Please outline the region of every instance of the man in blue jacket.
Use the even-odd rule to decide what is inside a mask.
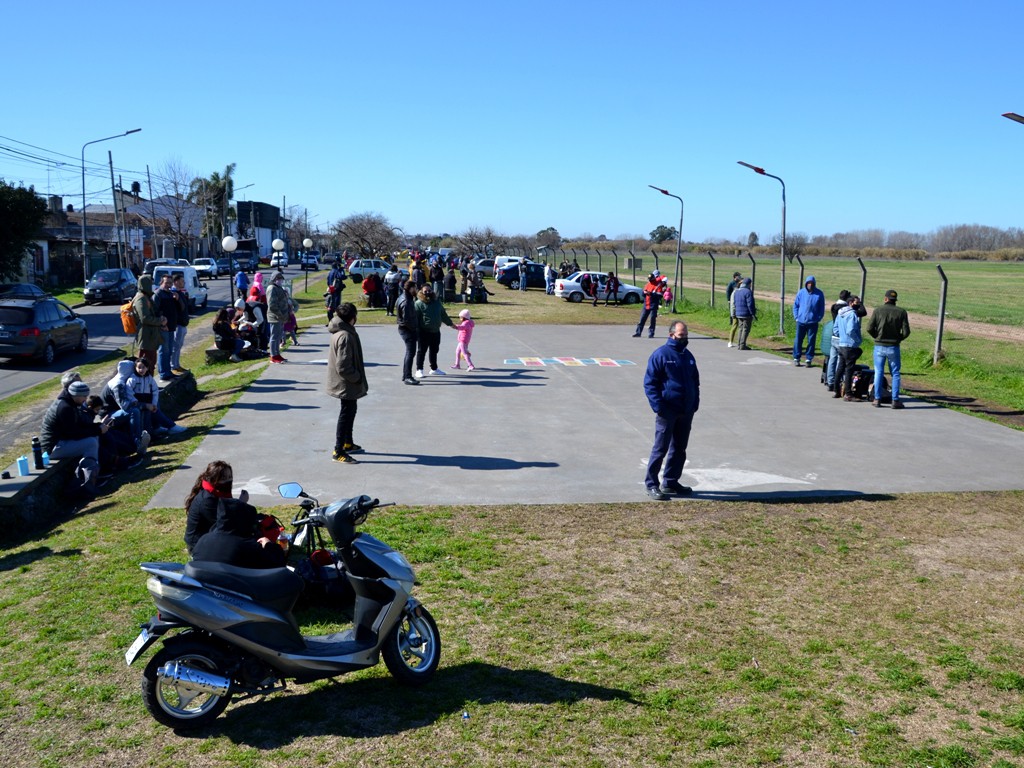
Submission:
[[[650,405],[655,414],[655,437],[649,460],[645,481],[648,497],[660,501],[667,500],[670,495],[684,496],[692,493],[692,488],[681,485],[679,481],[686,459],[686,453],[693,417],[699,407],[699,374],[693,354],[687,350],[688,330],[685,323],[677,320],[670,325],[668,341],[650,355],[644,381],[644,389]],[[659,474],[664,461],[663,478],[659,484]]]
[[[793,350],[794,365],[801,367],[800,358],[805,339],[807,340],[806,353],[807,368],[812,367],[812,361],[815,349],[818,326],[824,315],[825,303],[823,292],[817,289],[815,277],[811,274],[805,282],[805,286],[797,294],[792,307],[792,312],[796,325],[796,334]]]

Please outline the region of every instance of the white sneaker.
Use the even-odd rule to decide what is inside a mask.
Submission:
[[[433,369],[430,371],[430,375],[446,375],[442,370],[438,369]]]
[[[144,430],[141,435],[138,444],[136,453],[140,456],[144,456],[147,452],[148,447],[151,441],[151,436],[149,432]]]
[[[416,370],[414,376],[415,374],[415,378],[420,379],[424,378],[424,374],[422,370]]]
[[[180,434],[186,431],[186,427],[179,425],[174,425],[167,430],[169,434]]]
[[[729,342],[727,346],[728,348],[732,348],[734,345],[733,343]]]

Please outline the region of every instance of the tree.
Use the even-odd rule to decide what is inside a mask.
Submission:
[[[747,241],[747,247],[750,248],[759,247],[759,238],[757,232],[751,231],[748,236]]]
[[[191,201],[191,189],[195,174],[177,158],[166,162],[157,175],[156,182],[158,194],[151,203],[157,217],[166,222],[160,228],[161,233],[168,236],[179,246],[190,246],[193,240],[201,234],[204,215],[203,208]]]
[[[650,238],[653,244],[660,244],[670,240],[677,240],[679,235],[675,227],[669,227],[664,225],[660,225],[650,232]]]
[[[558,249],[561,245],[562,239],[558,231],[553,227],[549,227],[538,232],[536,238],[537,245],[541,246],[545,246],[552,249]]]
[[[235,210],[228,205],[234,194],[233,174],[236,168],[236,163],[229,163],[222,173],[215,171],[208,177],[196,177],[191,181],[189,196],[190,201],[208,211],[203,223],[203,235],[222,238],[227,222],[235,218]]]
[[[396,230],[383,215],[371,212],[350,215],[334,224],[333,230],[347,247],[352,247],[358,250],[362,258],[373,258],[389,254],[401,245],[401,239]]]
[[[806,234],[798,232],[794,232],[786,234],[785,253],[791,264],[793,259],[802,255],[809,241]],[[781,244],[781,235],[775,235],[772,239],[772,245],[777,246]]]
[[[461,249],[472,255],[487,254],[495,250],[502,251],[505,238],[497,233],[490,227],[479,228],[471,227],[454,237]]]
[[[7,280],[20,277],[26,252],[40,235],[47,212],[47,204],[35,194],[34,188],[14,187],[0,177],[0,279]]]

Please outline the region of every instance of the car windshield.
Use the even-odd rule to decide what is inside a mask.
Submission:
[[[100,270],[93,275],[93,281],[100,283],[118,282],[120,275],[120,270],[110,269],[108,270]]]

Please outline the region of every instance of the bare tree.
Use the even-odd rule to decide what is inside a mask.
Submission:
[[[377,213],[365,212],[352,215],[339,221],[334,225],[333,230],[347,247],[355,248],[363,258],[372,258],[389,254],[401,245],[402,239],[397,228],[392,226],[386,217]]]
[[[487,253],[490,249],[496,251],[503,250],[504,236],[500,235],[489,226],[482,228],[471,227],[454,237],[460,248],[472,255]]]
[[[159,221],[155,223],[161,233],[171,238],[178,246],[190,246],[193,241],[201,235],[204,216],[204,209],[190,200],[190,194],[195,174],[178,158],[172,158],[165,163],[154,178],[155,194],[152,207]]]

